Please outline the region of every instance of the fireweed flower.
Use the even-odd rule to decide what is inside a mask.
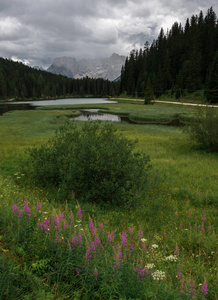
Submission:
[[[204,294],[208,294],[208,291],[206,279],[203,284],[201,289]]]
[[[64,218],[64,214],[63,213],[59,215],[58,218],[59,222],[61,223],[62,222]]]
[[[92,275],[91,276],[95,277],[96,280],[98,276],[98,272],[96,268],[95,269]]]
[[[62,230],[60,225],[59,218],[57,216],[53,215],[52,217],[54,225],[55,225],[55,229],[59,231],[61,231]]]
[[[19,209],[15,203],[12,207],[13,213],[15,217],[18,213],[18,217],[22,216],[21,215],[21,213]]]
[[[64,241],[64,237],[63,236],[59,237],[57,232],[56,235],[55,239],[56,243],[62,243],[66,242]]]
[[[177,249],[175,249],[174,254],[174,255],[178,255],[179,254],[179,250]]]
[[[71,240],[73,250],[76,249],[77,246],[79,245],[80,248],[82,245],[82,236],[80,235],[77,236],[73,237],[72,242]]]
[[[27,201],[25,200],[23,203],[24,207],[24,211],[23,209],[24,215],[27,215],[29,218],[31,216],[31,212]]]
[[[102,249],[103,247],[99,238],[95,238],[95,240],[88,245],[85,256],[86,258],[86,262],[87,262],[93,259],[102,252]]]
[[[68,228],[68,224],[66,223],[64,223],[64,229],[67,229]]]
[[[45,232],[50,230],[50,221],[46,219],[45,221],[40,223],[40,225],[41,231],[45,231]]]
[[[37,203],[37,209],[38,211],[42,210],[42,204],[41,203]]]
[[[89,223],[89,228],[92,236],[95,236],[96,232],[94,226],[92,219]]]
[[[130,253],[134,251],[134,244],[130,244]]]
[[[74,217],[72,216],[70,216],[71,224],[74,225]]]
[[[130,234],[133,234],[134,232],[134,228],[130,228],[129,231]]]
[[[82,218],[81,208],[78,208],[77,211],[77,217],[80,221]]]
[[[143,237],[143,231],[141,230],[139,230],[138,236],[141,240]]]
[[[100,223],[99,226],[102,230],[103,228],[103,223]]]
[[[108,236],[108,237],[107,241],[112,243],[113,241],[114,243],[114,232],[112,231]]]
[[[203,215],[202,220],[204,222],[206,220],[204,216]]]
[[[121,241],[121,247],[126,247],[127,245],[127,236],[126,232],[122,232]]]
[[[122,253],[123,252],[119,251],[117,253],[116,251],[115,258],[118,262],[119,260],[122,261]]]

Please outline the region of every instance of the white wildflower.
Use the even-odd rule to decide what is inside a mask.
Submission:
[[[141,240],[143,243],[147,241],[147,239],[143,238]]]
[[[155,271],[152,275],[153,279],[156,280],[163,280],[165,277],[165,272],[157,270],[158,271]]]
[[[156,244],[154,244],[151,246],[153,249],[158,248],[158,245]]]
[[[164,258],[167,260],[168,260],[172,262],[176,262],[178,259],[176,255],[171,255],[167,257]]]
[[[145,266],[145,269],[151,269],[155,267],[156,266],[152,263],[148,264]]]

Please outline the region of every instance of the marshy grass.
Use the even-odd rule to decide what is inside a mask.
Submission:
[[[218,157],[216,153],[208,153],[197,148],[188,138],[181,128],[152,125],[132,125],[124,123],[116,124],[118,131],[128,138],[138,140],[137,149],[150,156],[152,167],[146,194],[136,196],[137,201],[124,209],[112,207],[106,209],[96,204],[86,203],[78,203],[73,195],[62,203],[58,202],[57,191],[33,186],[19,169],[19,162],[25,155],[25,148],[44,143],[67,118],[68,110],[11,111],[0,118],[0,135],[1,142],[0,165],[0,299],[94,299],[216,299],[217,295],[216,277],[217,273],[217,233]],[[124,111],[131,110],[132,106],[108,104],[104,108]],[[135,111],[139,109],[136,104]]]

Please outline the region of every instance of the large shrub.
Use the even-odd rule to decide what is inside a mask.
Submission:
[[[45,186],[51,185],[59,187],[59,192],[66,196],[74,193],[78,199],[82,199],[102,203],[111,203],[122,204],[134,195],[141,189],[145,187],[147,171],[149,167],[149,158],[139,152],[133,152],[135,142],[128,140],[117,133],[115,126],[108,124],[103,125],[98,122],[86,122],[82,127],[70,122],[62,126],[51,140],[39,148],[35,147],[29,150],[29,156],[25,163],[26,167],[25,173],[37,182]]]
[[[201,148],[214,152],[218,152],[218,115],[214,108],[208,108],[205,110],[199,110],[198,115],[196,122],[189,126],[188,131],[192,140],[194,140],[198,143]]]

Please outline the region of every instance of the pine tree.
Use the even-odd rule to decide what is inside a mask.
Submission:
[[[218,51],[217,51],[212,64],[208,78],[205,94],[206,94],[207,101],[214,103],[218,103]]]
[[[150,104],[152,99],[153,101],[155,97],[154,98],[154,93],[150,78],[149,77],[146,84],[145,95],[145,99],[144,104]]]

